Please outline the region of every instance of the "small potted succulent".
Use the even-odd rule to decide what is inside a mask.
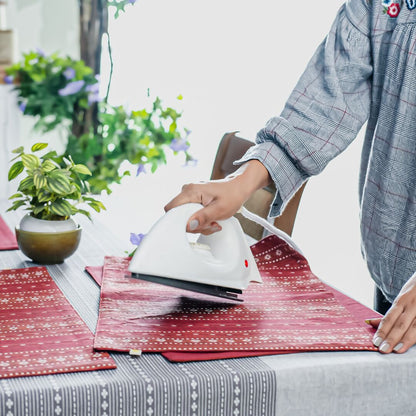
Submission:
[[[31,149],[31,153],[25,153],[23,146],[14,150],[16,157],[12,159],[13,163],[9,170],[8,177],[10,182],[23,173],[27,173],[20,181],[16,192],[9,199],[13,202],[8,211],[17,210],[23,208],[28,211],[16,229],[16,235],[19,246],[23,253],[37,263],[44,264],[50,264],[59,263],[74,253],[79,244],[81,235],[81,227],[74,221],[73,216],[79,213],[91,218],[90,212],[86,209],[91,208],[98,212],[105,208],[102,203],[89,195],[88,182],[82,179],[92,174],[85,165],[74,163],[71,157],[67,158],[58,157],[56,151],[50,151],[40,156],[34,154],[48,147],[46,143],[35,143]]]

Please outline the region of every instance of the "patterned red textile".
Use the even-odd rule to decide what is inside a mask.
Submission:
[[[6,270],[0,270],[0,378],[27,376],[116,368],[115,361],[106,353],[93,351],[93,335],[52,279],[45,267],[31,267],[27,268]]]
[[[85,269],[95,281],[100,287],[102,283],[103,267],[104,266],[86,266]]]
[[[18,246],[15,235],[10,229],[6,223],[0,215],[0,250],[13,250],[18,249]]]
[[[127,351],[138,348],[144,352],[197,352],[201,353],[232,352],[229,356],[242,356],[305,351],[350,350],[376,350],[371,341],[371,331],[360,321],[334,296],[333,292],[312,273],[306,259],[276,236],[269,236],[251,247],[264,282],[260,284],[252,284],[243,293],[244,302],[240,304],[182,290],[129,278],[127,258],[106,257],[104,265],[99,317],[94,345],[97,350]]]
[[[288,351],[276,350],[274,351],[254,351],[250,352],[246,351],[207,352],[182,352],[173,351],[163,352],[162,355],[170,361],[175,362],[203,361],[207,360],[233,358],[241,357],[267,355],[292,353],[297,351]],[[328,290],[332,292],[337,301],[347,309],[354,317],[357,321],[357,324],[361,324],[365,330],[369,332],[371,339],[376,331],[370,326],[364,323],[365,319],[381,316],[378,313],[354,300],[342,293],[327,285],[325,285]]]

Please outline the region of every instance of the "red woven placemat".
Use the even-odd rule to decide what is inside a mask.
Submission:
[[[13,250],[18,249],[18,246],[15,235],[10,229],[6,223],[0,215],[0,250]]]
[[[103,271],[103,266],[86,266],[85,269],[88,273],[95,281],[100,287],[102,283]]]
[[[376,350],[371,341],[371,331],[348,310],[334,295],[332,291],[311,272],[306,259],[296,252],[277,236],[269,236],[251,247],[264,282],[263,284],[251,284],[243,295],[244,303],[238,304],[203,295],[142,281],[131,279],[127,270],[129,262],[128,258],[107,257],[104,264],[99,317],[94,344],[95,349],[106,350],[127,351],[138,348],[144,352],[197,352],[201,353],[232,352],[229,356],[237,356],[304,351],[349,350]]]
[[[298,352],[294,350],[291,351],[275,350],[269,351],[236,351],[214,352],[187,352],[175,351],[163,352],[162,355],[172,362],[178,362],[201,361],[217,359],[222,359],[242,357],[267,355],[291,353]],[[369,333],[372,339],[375,331],[372,327],[364,323],[365,319],[376,317],[380,315],[371,309],[354,300],[342,293],[327,285],[325,285],[328,290],[331,291],[339,303],[345,307],[354,317],[357,321],[358,325],[362,325],[365,330]]]
[[[93,335],[54,282],[45,267],[32,267],[20,269],[0,270],[0,378],[27,376],[116,368],[115,362],[107,353],[93,351]]]

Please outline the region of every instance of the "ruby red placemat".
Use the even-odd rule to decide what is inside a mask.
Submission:
[[[104,266],[86,266],[85,269],[95,281],[100,287],[102,283],[103,267]]]
[[[18,246],[15,235],[10,229],[2,217],[0,215],[0,250],[11,250],[18,249]]]
[[[241,357],[278,354],[286,353],[283,351],[270,350],[272,351],[236,351],[214,352],[180,352],[174,351],[162,352],[162,355],[171,361],[177,362],[200,361],[216,359],[221,359]],[[373,337],[375,330],[370,326],[364,323],[365,319],[372,318],[380,316],[377,312],[365,306],[328,285],[323,283],[327,290],[331,292],[341,305],[343,305],[354,317],[357,321],[357,324],[361,324],[364,328]],[[103,266],[88,266],[84,269],[91,275],[98,285],[101,285],[103,270]],[[289,352],[296,352],[294,351],[286,351]]]
[[[20,269],[0,270],[0,378],[27,376],[116,368],[115,362],[107,353],[93,351],[93,335],[77,313],[70,304],[52,279],[45,267],[33,267]]]
[[[234,356],[284,352],[336,350],[376,350],[371,341],[372,335],[317,277],[311,272],[307,260],[276,236],[269,236],[251,247],[264,282],[263,284],[251,284],[243,294],[244,302],[240,304],[186,291],[131,279],[127,270],[129,262],[128,258],[106,257],[104,265],[99,317],[94,344],[95,349],[106,350],[127,351],[138,348],[144,352],[238,352]]]
[[[175,351],[163,352],[162,355],[169,360],[173,362],[206,361],[204,360],[222,359],[242,357],[268,355],[289,353],[298,352],[293,350],[292,351],[273,350],[269,351],[240,351],[212,352],[180,352]],[[342,293],[327,285],[325,285],[328,290],[331,291],[340,304],[344,306],[354,317],[357,321],[357,324],[361,324],[368,333],[372,339],[375,331],[372,327],[364,323],[365,319],[381,316],[378,313],[356,301]]]

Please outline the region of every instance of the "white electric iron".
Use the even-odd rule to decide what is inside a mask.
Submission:
[[[189,241],[186,231],[186,225],[191,215],[202,207],[200,204],[190,203],[173,208],[162,216],[153,226],[137,248],[129,265],[129,270],[135,278],[238,301],[243,301],[238,297],[251,281],[262,282],[259,272],[245,236],[237,219],[233,217],[219,222],[223,230],[207,236],[201,235],[195,243]]]

